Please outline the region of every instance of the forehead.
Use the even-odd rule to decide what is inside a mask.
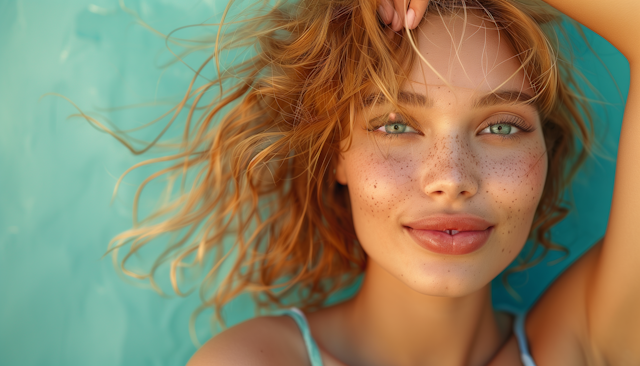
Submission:
[[[519,90],[534,95],[533,91],[519,60],[506,37],[505,30],[499,30],[486,14],[478,10],[461,10],[456,14],[430,14],[415,31],[416,44],[420,53],[411,69],[409,76],[410,85],[405,85],[402,89],[424,90],[428,86],[440,86],[448,84],[456,89],[469,91],[475,94],[484,94],[497,89]]]

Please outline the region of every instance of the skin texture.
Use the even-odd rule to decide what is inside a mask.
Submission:
[[[379,119],[399,121],[399,112],[389,103],[379,103],[361,115],[350,149],[343,154],[337,167],[337,180],[349,188],[356,233],[368,256],[365,283],[355,298],[341,307],[343,322],[344,339],[330,341],[329,351],[349,365],[486,364],[504,343],[508,334],[491,310],[489,284],[514,258],[525,243],[544,184],[547,168],[544,140],[537,111],[533,105],[509,103],[505,100],[488,106],[476,107],[474,101],[493,92],[510,91],[534,94],[512,50],[498,32],[477,16],[470,17],[463,37],[464,20],[459,17],[441,18],[435,15],[422,24],[418,33],[419,51],[436,71],[421,62],[416,64],[403,91],[417,93],[433,101],[423,106],[408,106],[404,119],[413,121],[414,128],[398,135],[387,135]],[[432,252],[418,245],[408,234],[406,223],[442,213],[477,215],[495,226],[486,244],[474,252],[463,255],[447,255]],[[489,123],[515,122],[525,126],[526,131],[513,127],[508,137],[490,132]],[[459,55],[455,55],[456,45],[461,45]],[[444,76],[451,86],[446,84],[437,74]]]
[[[513,260],[522,247],[530,230],[534,212],[541,196],[547,169],[543,136],[536,108],[531,105],[506,103],[478,108],[473,105],[476,99],[490,93],[494,88],[534,94],[507,43],[477,17],[470,18],[458,60],[453,55],[462,33],[464,20],[458,17],[446,19],[447,25],[437,15],[428,19],[420,29],[418,40],[420,52],[434,68],[450,82],[451,89],[426,64],[416,64],[410,75],[411,83],[404,86],[403,90],[425,96],[433,101],[433,105],[409,107],[406,118],[415,124],[414,132],[392,135],[387,134],[376,118],[401,117],[390,103],[376,105],[361,116],[351,147],[342,157],[337,169],[337,180],[349,188],[356,232],[373,266],[379,266],[410,288],[425,295],[442,296],[464,296],[483,288]],[[486,246],[472,253],[463,256],[435,254],[415,244],[404,225],[415,220],[441,213],[452,214],[463,213],[479,216],[495,226]],[[490,133],[489,123],[508,123],[513,121],[523,124],[533,131],[526,132],[513,127],[509,136]],[[368,132],[367,120],[374,120],[377,130]],[[448,31],[457,31],[453,41]]]
[[[519,73],[502,85],[518,66],[505,43],[498,43],[495,31],[477,28],[479,19],[471,17],[467,36],[475,32],[483,40],[474,42],[465,38],[458,57],[450,53],[452,42],[442,32],[446,24],[433,21],[418,36],[422,54],[451,85],[451,89],[427,67],[415,68],[405,90],[423,94],[436,100],[431,106],[407,106],[406,118],[411,117],[419,133],[388,138],[366,126],[368,120],[397,111],[381,104],[362,114],[351,149],[344,154],[337,170],[338,181],[349,186],[357,234],[370,258],[362,288],[352,300],[307,315],[313,337],[321,347],[324,366],[347,365],[520,365],[519,349],[511,333],[511,318],[492,310],[488,282],[513,259],[524,243],[546,174],[544,144],[534,107],[507,104],[484,109],[473,108],[472,100],[497,87],[528,91],[528,84]],[[640,134],[640,72],[637,67],[640,2],[621,0],[605,5],[595,0],[547,0],[548,3],[605,37],[629,59],[631,81],[620,139],[612,207],[606,236],[556,280],[529,313],[526,324],[528,342],[536,365],[640,365],[640,254],[639,173],[640,145],[636,142]],[[253,319],[218,335],[199,350],[188,365],[308,365],[298,330],[291,319],[280,317],[265,325],[264,318]],[[480,216],[496,225],[487,243],[475,252],[460,256],[448,256],[429,252],[413,243],[401,226],[406,221],[441,212],[465,212]],[[496,114],[518,115],[534,129],[511,140],[482,134],[484,124]],[[381,8],[392,20],[381,17],[393,28],[407,13],[404,1],[381,2]],[[410,6],[420,20],[429,1],[413,0]],[[257,357],[265,347],[275,347],[288,357]],[[428,53],[437,46],[439,52]]]

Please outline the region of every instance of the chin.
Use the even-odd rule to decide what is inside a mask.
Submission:
[[[460,273],[455,273],[459,271],[446,272],[446,274],[438,273],[418,273],[414,276],[404,276],[400,278],[403,283],[413,290],[423,295],[429,296],[446,297],[464,297],[475,293],[487,287],[495,276],[484,275],[468,271],[462,269]]]
[[[413,253],[409,260],[399,261],[383,255],[379,256],[375,255],[368,257],[373,262],[374,272],[384,272],[383,276],[391,275],[389,279],[393,282],[397,281],[405,287],[425,296],[450,297],[452,298],[469,296],[477,292],[486,290],[492,281],[496,277],[506,268],[513,258],[505,256],[501,257],[496,255],[492,249],[483,253],[467,256],[445,256],[428,253]],[[375,271],[375,267],[382,269],[384,271]]]

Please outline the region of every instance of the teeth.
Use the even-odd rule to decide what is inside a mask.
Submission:
[[[444,231],[446,232],[450,235],[455,235],[460,232],[456,230],[451,230],[447,229],[447,230]]]

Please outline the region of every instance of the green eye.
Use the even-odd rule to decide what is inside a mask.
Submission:
[[[418,134],[418,131],[412,127],[410,122],[406,121],[405,117],[400,114],[395,112],[391,112],[378,118],[377,120],[376,127],[372,127],[371,131],[378,131],[382,133],[387,136],[391,136],[393,135],[396,137],[400,135],[413,134]]]
[[[512,129],[512,126],[507,124],[496,124],[491,126],[490,125],[490,129],[491,133],[496,134],[509,135]]]
[[[396,134],[403,133],[407,130],[407,125],[402,123],[394,123],[392,124],[388,124],[383,127],[385,127],[385,131],[390,134]]]

